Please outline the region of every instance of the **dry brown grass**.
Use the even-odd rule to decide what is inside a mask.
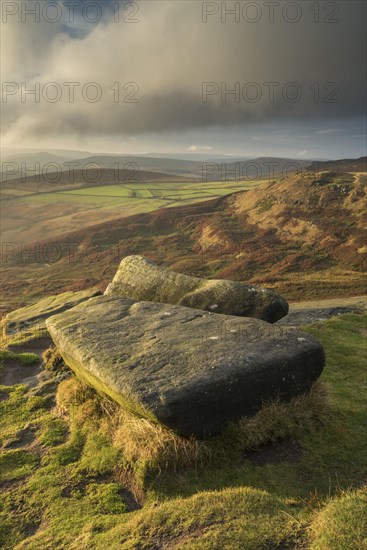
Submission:
[[[76,377],[72,377],[61,382],[58,387],[56,397],[56,409],[60,416],[69,416],[71,407],[84,403],[90,395],[90,388],[81,382]]]
[[[206,460],[210,458],[210,449],[204,442],[191,438],[184,438],[163,426],[144,419],[140,419],[133,417],[124,411],[120,411],[118,425],[113,435],[113,444],[122,450],[125,457],[132,462],[140,461],[151,466],[155,466],[159,471],[173,468],[175,471],[177,467],[188,467],[201,464]]]
[[[279,439],[287,437],[295,436],[301,431],[310,430],[318,424],[326,422],[331,410],[331,406],[328,394],[325,385],[318,380],[312,387],[308,393],[298,396],[290,401],[285,402],[278,399],[264,404],[261,410],[255,415],[251,417],[245,417],[230,427],[231,435],[235,437],[243,448],[247,450],[254,450],[264,443],[273,442]]]
[[[152,469],[157,472],[200,466],[213,459],[223,459],[232,449],[240,451],[257,449],[262,444],[286,437],[297,437],[297,434],[313,428],[327,419],[330,407],[329,401],[324,385],[318,382],[312,387],[309,393],[299,396],[287,403],[279,400],[266,403],[260,411],[252,417],[247,417],[229,425],[222,435],[205,441],[183,437],[162,425],[149,420],[135,417],[107,398],[100,395],[73,377],[60,383],[56,398],[57,410],[63,417],[68,416],[74,425],[82,429],[90,426],[107,436],[113,446],[121,450],[124,460],[135,470],[146,471]]]
[[[92,423],[98,425],[100,431],[108,436],[113,445],[121,450],[125,459],[131,464],[139,464],[141,468],[147,467],[154,468],[159,471],[197,465],[210,458],[210,449],[204,442],[191,438],[184,438],[162,425],[148,420],[135,417],[107,398],[98,394],[93,390],[73,377],[60,383],[56,397],[57,410],[60,415],[67,416],[80,427],[86,423]]]
[[[45,369],[56,373],[67,372],[71,370],[66,366],[62,357],[58,350],[55,346],[51,346],[43,352],[42,357],[44,364]]]

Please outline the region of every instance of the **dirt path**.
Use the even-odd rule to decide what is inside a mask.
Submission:
[[[347,313],[364,313],[367,309],[367,296],[355,296],[357,297],[336,298],[316,300],[300,302],[290,302],[290,308],[287,316],[276,323],[280,325],[295,326],[299,326],[316,322],[325,321],[331,317]]]
[[[8,361],[6,365],[3,366],[0,375],[0,385],[7,386],[12,386],[18,384],[26,384],[30,387],[34,385],[32,382],[40,373],[42,369],[41,362],[37,365],[27,366],[12,361]]]
[[[357,184],[361,183],[365,183],[365,179],[367,175],[367,172],[354,172],[353,174],[355,177],[355,183]]]
[[[298,302],[289,302],[291,310],[318,308],[343,307],[354,307],[367,308],[367,296],[363,296],[347,297],[341,297],[315,300]]]

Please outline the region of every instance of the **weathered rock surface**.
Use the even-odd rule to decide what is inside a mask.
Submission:
[[[2,330],[4,336],[9,336],[28,329],[34,327],[41,329],[45,329],[45,320],[49,317],[67,310],[90,298],[101,294],[98,290],[93,289],[76,292],[68,292],[48,297],[43,299],[36,303],[13,311],[6,316],[2,322]]]
[[[225,280],[208,280],[177,273],[158,266],[152,262],[140,256],[130,256],[123,259],[112,282],[105,291],[106,296],[126,297],[131,299],[182,305],[187,307],[231,315],[251,317],[258,318],[273,323],[280,319],[288,313],[288,303],[278,294],[272,290]]]
[[[264,402],[277,396],[287,399],[306,391],[322,372],[324,361],[324,352],[320,343],[308,334],[266,323],[260,320],[222,315],[173,305],[150,302],[137,302],[124,298],[101,296],[89,300],[61,314],[48,319],[46,325],[64,360],[79,376],[97,389],[107,394],[134,414],[157,420],[184,435],[206,436],[220,431],[228,421],[256,412]]]

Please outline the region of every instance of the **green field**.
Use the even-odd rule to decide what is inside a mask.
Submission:
[[[45,203],[57,201],[62,202],[66,201],[72,202],[116,205],[117,202],[125,204],[129,202],[135,203],[135,199],[151,199],[153,210],[161,206],[170,206],[176,202],[194,202],[211,199],[238,191],[244,191],[256,186],[259,182],[252,181],[250,182],[230,182],[186,183],[119,183],[111,185],[96,186],[50,192],[31,194],[21,198],[28,204],[39,202]]]
[[[40,187],[32,191],[8,187],[2,190],[1,196],[2,224],[2,241],[17,242],[32,243],[46,238],[52,238],[93,225],[122,217],[149,212],[162,208],[166,208],[205,201],[239,191],[247,190],[258,185],[260,181],[238,182],[225,182],[194,183],[181,182],[123,183],[76,188],[72,189],[63,187],[57,190],[45,190]]]

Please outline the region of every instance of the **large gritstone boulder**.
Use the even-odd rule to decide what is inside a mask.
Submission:
[[[105,291],[105,295],[148,301],[175,304],[202,310],[231,315],[251,317],[261,319],[273,323],[285,316],[288,312],[288,303],[278,294],[271,290],[227,280],[209,280],[177,273],[158,266],[152,262],[140,256],[129,256],[122,260],[114,278]]]
[[[1,324],[2,331],[4,337],[10,336],[34,327],[41,329],[45,329],[45,320],[51,316],[60,313],[77,305],[80,303],[102,293],[95,288],[76,292],[71,291],[60,294],[47,297],[33,304],[13,311],[4,318]]]
[[[286,400],[307,391],[323,370],[324,352],[321,344],[310,335],[254,319],[222,315],[183,307],[151,302],[134,302],[130,299],[101,296],[92,299],[47,320],[46,325],[63,358],[79,377],[119,403],[133,414],[159,422],[185,436],[204,437],[221,431],[227,422],[256,412],[264,402],[277,397]]]

